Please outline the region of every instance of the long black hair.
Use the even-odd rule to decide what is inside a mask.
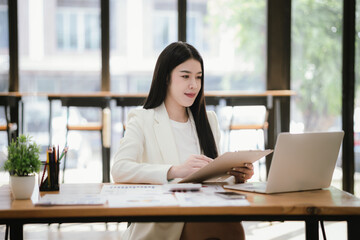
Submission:
[[[146,109],[156,108],[163,103],[166,97],[168,87],[170,83],[171,73],[175,67],[188,60],[193,59],[199,61],[201,65],[202,76],[201,77],[201,88],[193,104],[190,108],[193,115],[201,149],[205,155],[211,158],[216,158],[218,155],[217,149],[213,134],[207,117],[204,93],[204,72],[203,59],[197,50],[190,44],[183,42],[174,42],[169,45],[162,51],[157,60],[152,80],[150,91],[143,107]]]

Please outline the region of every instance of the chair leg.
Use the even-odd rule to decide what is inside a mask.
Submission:
[[[228,139],[227,140],[227,147],[228,147],[227,151],[230,151],[230,144],[231,134],[231,130],[229,130],[231,129],[227,130]]]
[[[5,240],[9,239],[8,238],[9,226],[9,225],[6,224],[5,236]]]
[[[63,168],[62,183],[64,183],[65,174],[66,166],[67,154],[64,155]],[[66,138],[65,142],[66,140],[65,146],[67,146],[68,131],[67,129],[66,131],[66,135],[65,140]]]
[[[9,125],[10,121],[8,115],[8,110],[7,106],[4,106],[5,112],[6,128],[7,135],[8,139],[8,145],[10,145],[12,136],[11,129],[10,130]]]
[[[68,144],[68,135],[69,129],[68,131],[69,117],[69,107],[67,107],[67,111],[66,126],[65,144],[65,148]],[[62,183],[64,183],[65,174],[66,166],[67,154],[65,154],[64,157],[63,168]]]

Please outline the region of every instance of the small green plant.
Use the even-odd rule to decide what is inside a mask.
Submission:
[[[27,176],[37,172],[39,172],[41,165],[41,161],[39,157],[40,147],[34,142],[30,136],[20,135],[15,142],[13,139],[8,147],[8,158],[4,165],[4,169],[10,173],[10,175],[23,176]]]

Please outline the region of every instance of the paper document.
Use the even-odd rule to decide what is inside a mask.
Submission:
[[[101,195],[107,197],[109,207],[143,207],[166,206],[176,206],[178,205],[177,201],[173,195],[165,192],[163,185],[151,185],[145,184],[141,185],[137,184],[118,184],[108,185],[108,184],[103,186],[101,193]]]
[[[216,206],[248,206],[249,202],[245,199],[235,199],[231,200],[222,198],[218,196],[213,193],[195,192],[185,193],[180,192],[176,192],[175,194],[177,201],[178,199],[179,206],[188,207],[195,207]]]
[[[109,207],[149,207],[160,206],[158,207],[165,206],[178,206],[178,203],[175,197],[171,194],[152,194],[146,193],[148,194],[131,194],[112,196],[108,196],[108,203]]]
[[[223,192],[225,191],[221,185],[205,184],[176,184],[154,185],[140,185],[128,184],[130,185],[114,184],[110,185],[107,184],[102,187],[101,195],[107,199],[109,207],[155,207],[178,206],[194,207],[209,206],[246,206],[250,203],[245,199],[228,200],[215,195],[215,192]],[[176,191],[172,191],[173,188]]]
[[[208,164],[202,168],[185,178],[178,182],[182,183],[194,182],[202,182],[209,179],[224,175],[232,168],[242,166],[246,163],[253,163],[258,160],[274,151],[272,150],[247,150],[245,151],[227,152],[218,157]]]
[[[101,195],[109,195],[126,194],[141,193],[139,194],[150,193],[162,193],[163,191],[163,186],[161,185],[151,185],[145,184],[141,185],[131,184],[106,184],[102,186]]]
[[[102,205],[106,203],[106,198],[103,197],[98,194],[46,194],[39,200],[40,201],[34,204],[37,205],[42,206],[63,205]]]

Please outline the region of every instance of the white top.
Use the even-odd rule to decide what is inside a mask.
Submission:
[[[175,139],[175,141],[179,154],[179,159],[181,163],[183,163],[187,160],[190,155],[195,154],[200,154],[200,150],[198,141],[197,136],[194,131],[193,127],[190,121],[190,119],[188,119],[188,121],[184,123],[175,121],[170,119],[170,121],[173,131]]]

